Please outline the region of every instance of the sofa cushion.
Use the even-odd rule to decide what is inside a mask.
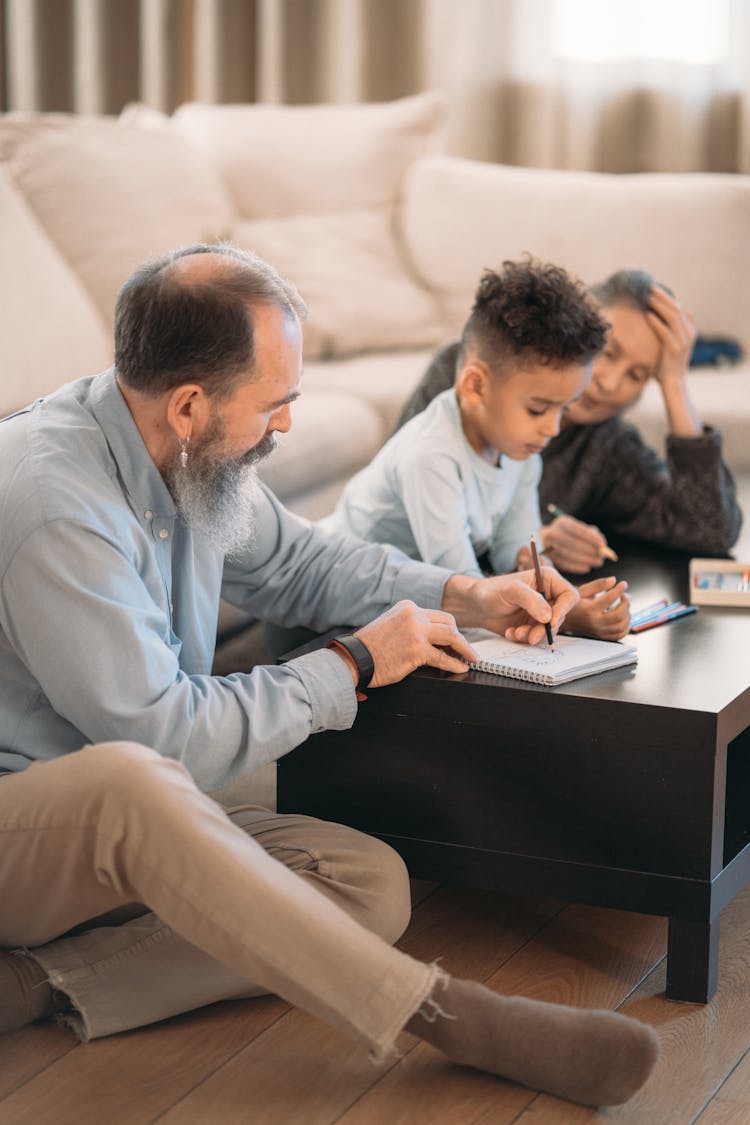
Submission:
[[[369,348],[398,348],[404,346],[427,346],[435,343],[440,331],[433,302],[403,270],[390,229],[390,216],[384,208],[371,208],[319,214],[301,214],[279,219],[239,220],[232,226],[232,240],[264,257],[297,286],[309,309],[304,335],[305,358],[317,358],[361,352]]]
[[[260,475],[282,501],[320,487],[343,476],[350,475],[369,461],[381,443],[382,435],[379,416],[369,404],[352,394],[316,390],[310,394],[307,379],[303,377],[301,398],[292,406],[292,431],[287,435],[277,435],[278,448],[260,468]]]
[[[0,339],[2,343],[2,378],[0,382],[0,417],[50,391],[66,381],[101,370],[111,363],[111,341],[91,300],[73,271],[47,236],[35,216],[14,186],[5,168],[0,167],[0,243],[6,268],[0,308]]]
[[[434,353],[432,349],[427,350],[385,351],[324,363],[308,363],[305,368],[304,384],[311,392],[334,391],[352,395],[374,408],[380,418],[381,430],[380,443],[390,436],[404,403],[426,369]],[[362,457],[362,465],[369,459]]]
[[[11,174],[45,230],[87,288],[107,326],[111,326],[114,304],[119,288],[135,267],[148,258],[177,246],[226,236],[229,227],[230,207],[219,179],[182,136],[168,128],[142,128],[107,118],[79,118],[41,114],[36,120],[22,114],[9,114],[0,123],[0,145],[8,152]]]
[[[443,119],[444,102],[438,94],[429,93],[385,103],[301,106],[184,104],[173,115],[174,126],[220,173],[239,215],[248,218],[262,218],[308,212],[334,212],[353,207],[392,206],[408,166],[434,143]]]
[[[417,273],[439,298],[449,331],[456,332],[467,316],[481,271],[529,252],[570,269],[588,283],[598,282],[619,267],[642,266],[675,290],[687,308],[692,309],[698,329],[706,334],[728,335],[750,343],[750,288],[727,279],[744,277],[747,272],[747,240],[737,235],[750,227],[750,176],[711,174],[642,174],[620,175],[521,168],[487,164],[454,157],[426,157],[414,163],[407,177],[401,224],[406,246]]]
[[[427,346],[440,337],[440,327],[432,297],[417,285],[404,258],[395,224],[396,205],[407,166],[435,143],[442,118],[442,101],[437,95],[427,94],[383,104],[291,106],[244,105],[234,106],[185,105],[176,111],[172,123],[219,172],[239,214],[231,236],[269,260],[299,288],[310,309],[305,356],[346,355],[369,348]]]

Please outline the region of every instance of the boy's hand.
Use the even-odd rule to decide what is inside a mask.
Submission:
[[[586,524],[572,516],[566,515],[557,517],[541,529],[540,535],[545,553],[552,559],[555,567],[567,573],[576,574],[584,574],[603,565],[605,558],[603,550],[607,545],[606,539],[600,530],[594,526]]]
[[[600,639],[612,641],[621,639],[628,633],[630,625],[630,604],[626,593],[627,585],[625,581],[618,582],[613,576],[592,581],[579,587],[580,603],[567,615],[566,628],[572,632]]]

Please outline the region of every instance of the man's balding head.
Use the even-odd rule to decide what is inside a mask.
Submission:
[[[260,257],[227,243],[214,245],[200,244],[175,251],[144,264],[129,278],[118,295],[115,311],[115,363],[119,377],[125,385],[145,395],[159,395],[184,382],[200,383],[208,394],[220,398],[231,393],[238,382],[252,378],[255,355],[253,309],[265,305],[275,305],[291,318],[303,320],[307,310],[296,289]]]

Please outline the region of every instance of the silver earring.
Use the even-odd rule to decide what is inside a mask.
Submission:
[[[189,437],[180,440],[180,461],[182,468],[186,468],[188,461],[188,451]]]

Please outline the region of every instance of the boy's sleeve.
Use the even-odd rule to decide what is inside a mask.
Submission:
[[[489,553],[493,571],[497,574],[507,573],[515,569],[517,555],[520,548],[529,545],[531,535],[539,529],[542,523],[539,505],[539,483],[542,471],[542,461],[538,455],[533,455],[524,465],[524,469],[505,515],[495,525]]]
[[[425,444],[416,454],[406,459],[398,468],[399,481],[402,500],[420,556],[424,561],[460,573],[481,576],[481,571],[470,539],[468,516],[460,467],[452,457]]]

